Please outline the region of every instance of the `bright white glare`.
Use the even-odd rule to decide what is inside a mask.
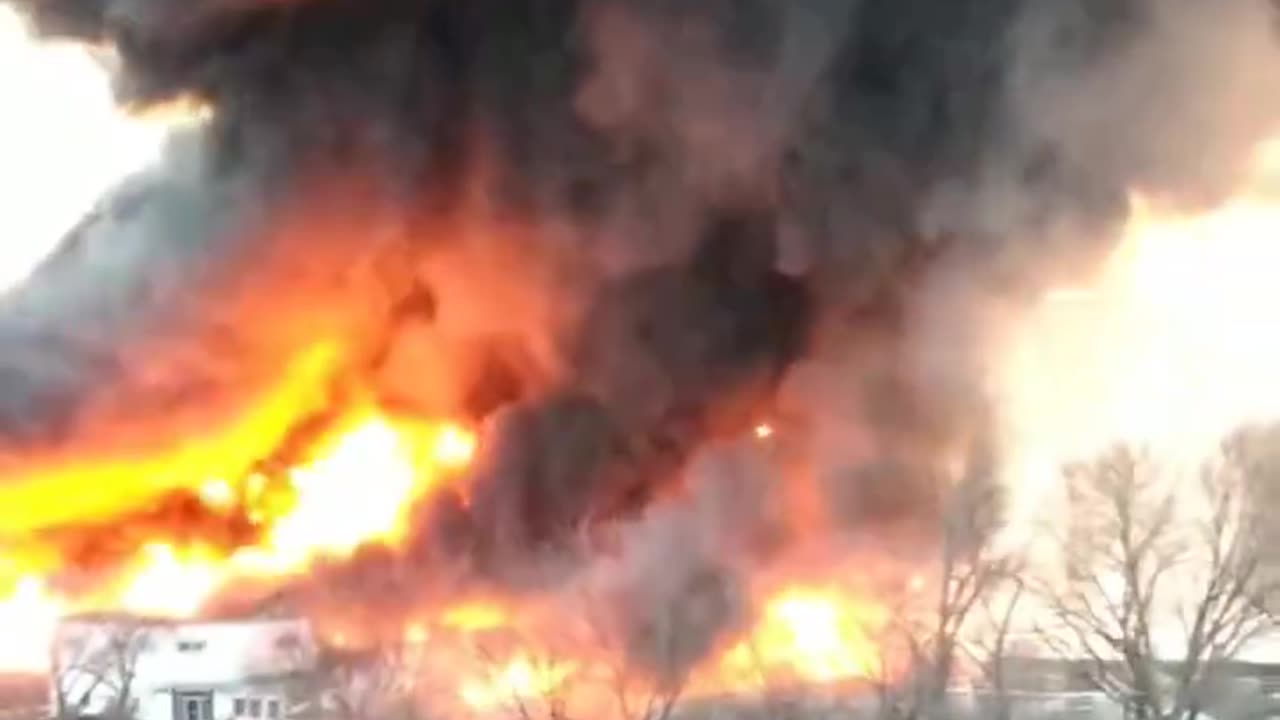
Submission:
[[[60,239],[88,212],[103,193],[120,180],[157,159],[167,134],[166,124],[156,120],[131,117],[113,103],[109,72],[84,46],[65,42],[47,42],[34,39],[17,11],[0,4],[0,273],[0,295],[22,283],[40,262],[56,248]]]

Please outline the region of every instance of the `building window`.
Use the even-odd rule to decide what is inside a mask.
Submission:
[[[1063,693],[1068,691],[1070,684],[1068,678],[1068,670],[1060,667],[1051,667],[1046,670],[1041,679],[1041,685],[1044,691],[1051,693]]]
[[[175,699],[175,720],[212,720],[212,695],[208,693],[181,693]]]
[[[280,720],[282,713],[282,703],[279,698],[271,697],[253,697],[238,697],[233,699],[233,716],[237,718],[249,718],[267,720]]]

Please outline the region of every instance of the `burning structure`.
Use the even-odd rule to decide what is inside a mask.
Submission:
[[[9,664],[30,664],[62,615],[116,610],[181,617],[281,602],[303,607],[326,643],[383,653],[392,676],[444,679],[431,693],[386,685],[418,706],[485,717],[548,695],[589,717],[669,712],[678,697],[772,687],[921,684],[936,697],[957,669],[968,613],[982,607],[1004,627],[988,596],[1018,598],[1038,556],[1036,508],[1054,504],[1059,466],[1127,441],[1198,459],[1239,426],[1280,418],[1270,376],[1280,352],[1265,329],[1278,294],[1266,270],[1275,266],[1277,104],[1265,99],[1280,56],[1267,0],[1068,0],[756,0],[689,4],[647,0],[9,0],[35,39],[100,55],[123,115],[181,117],[157,163],[121,182],[0,305],[0,623],[31,632]],[[1230,644],[1200,632],[1189,645],[1224,654]],[[1150,678],[1137,671],[1116,681],[1129,693]],[[1234,550],[1214,568],[1251,568]]]

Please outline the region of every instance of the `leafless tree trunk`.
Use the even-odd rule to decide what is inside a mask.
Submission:
[[[499,709],[515,720],[569,720],[572,696],[583,680],[581,672],[562,672],[563,662],[552,653],[537,648],[532,644],[517,641],[520,649],[515,653],[494,651],[482,644],[475,649],[495,691],[501,690],[505,695]],[[524,687],[514,685],[504,688],[509,670],[513,662],[520,662],[532,678],[532,685]]]
[[[626,661],[625,641],[617,620],[610,618],[600,611],[606,606],[597,598],[587,595],[583,599],[595,656],[608,659],[602,669],[615,705],[614,711],[618,720],[669,720],[683,698],[688,678],[686,673],[678,669],[677,655],[678,631],[676,618],[678,608],[670,607],[657,614],[654,632],[661,668],[636,668]]]
[[[424,700],[418,691],[422,675],[416,645],[403,640],[383,641],[376,647],[345,657],[330,657],[325,659],[321,674],[320,686],[312,691],[318,698],[323,695],[340,720],[388,720],[393,717],[414,720],[425,716],[421,705]]]
[[[1066,658],[1087,660],[1087,681],[1126,707],[1137,720],[1193,720],[1199,713],[1203,690],[1217,666],[1237,654],[1242,645],[1266,628],[1271,619],[1265,606],[1271,590],[1261,574],[1261,514],[1253,495],[1256,478],[1250,478],[1230,452],[1201,470],[1198,484],[1189,488],[1144,456],[1119,448],[1092,464],[1069,468],[1066,474],[1074,521],[1061,549],[1065,577],[1046,585],[1044,594],[1056,622],[1042,629],[1044,640]],[[1180,648],[1167,648],[1174,635]]]
[[[967,475],[949,488],[943,504],[941,540],[934,572],[922,575],[893,613],[893,619],[881,642],[899,648],[910,669],[910,678],[882,678],[876,682],[884,716],[902,719],[945,717],[948,713],[948,694],[958,663],[973,655],[966,636],[974,613],[999,588],[1013,578],[1017,566],[1012,558],[997,552],[992,543],[1001,526],[1002,498],[999,487],[985,476]],[[920,607],[920,597],[932,598]],[[889,673],[902,670],[889,666]]]
[[[925,652],[921,646],[918,630],[910,621],[910,610],[900,603],[893,611],[888,626],[880,629],[876,636],[876,644],[878,651],[877,664],[873,676],[869,678],[876,695],[879,720],[914,720],[920,713],[920,697],[914,686],[906,682],[901,675],[904,671],[922,666]]]
[[[682,683],[664,683],[644,678],[628,671],[623,666],[612,670],[612,682],[619,720],[669,720],[682,697],[684,688]]]
[[[151,626],[139,621],[122,619],[103,623],[100,627],[86,624],[78,637],[67,637],[61,631],[53,650],[52,667],[56,711],[58,718],[74,718],[85,712],[94,698],[106,694],[109,698],[102,710],[109,720],[132,720],[137,714],[137,700],[134,691],[139,659],[151,643]]]
[[[1009,720],[1011,713],[1008,676],[1009,650],[1009,641],[1015,617],[1026,589],[1026,582],[1020,575],[1021,566],[1010,564],[1006,582],[1002,586],[1003,593],[992,593],[981,601],[981,606],[984,623],[984,632],[966,644],[966,652],[984,676],[994,704],[992,711],[994,720]]]

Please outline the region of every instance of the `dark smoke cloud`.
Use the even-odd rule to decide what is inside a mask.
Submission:
[[[557,396],[513,409],[494,432],[496,465],[478,476],[475,497],[485,535],[506,534],[505,546],[523,548],[561,535],[588,518],[605,519],[644,506],[664,484],[673,484],[698,444],[723,433],[743,432],[767,415],[771,392],[788,364],[806,347],[811,311],[804,285],[774,270],[776,254],[771,218],[767,213],[738,211],[712,220],[696,252],[686,264],[644,270],[619,277],[594,297],[569,350],[568,388],[555,391]]]
[[[56,426],[69,420],[77,405],[90,395],[99,379],[122,375],[120,353],[127,344],[127,336],[158,310],[145,298],[178,296],[179,268],[199,268],[212,260],[202,252],[201,236],[216,232],[220,224],[216,210],[222,202],[207,195],[208,189],[197,178],[184,172],[186,148],[174,148],[172,170],[158,186],[149,178],[140,178],[81,222],[31,282],[0,305],[0,326],[6,349],[0,362],[0,417],[6,434],[24,435],[42,424]],[[159,229],[187,223],[193,231],[185,237],[169,238]],[[97,239],[110,235],[109,245]],[[80,320],[93,315],[91,323]]]
[[[216,109],[193,155],[178,144],[154,175],[118,193],[21,292],[0,307],[0,433],[20,450],[36,439],[72,445],[99,426],[230,396],[279,372],[283,356],[315,337],[343,337],[352,348],[335,386],[372,384],[413,411],[466,413],[489,424],[470,509],[454,497],[424,508],[413,550],[400,559],[377,553],[342,570],[402,598],[428,581],[417,564],[462,556],[492,571],[562,545],[581,527],[643,513],[707,479],[697,451],[770,415],[786,439],[788,472],[812,477],[840,531],[928,523],[936,508],[938,464],[982,444],[988,418],[981,386],[984,306],[1010,302],[1097,259],[1134,189],[1189,203],[1221,192],[1274,120],[1265,98],[1277,59],[1271,6],[1262,0],[727,0],[14,0],[45,32],[103,44],[117,52],[121,101],[143,106],[193,94]],[[734,581],[718,547],[652,587],[644,608],[704,604]],[[668,525],[710,526],[743,540],[732,552],[763,552],[788,533],[765,511],[786,482],[774,477],[735,524],[700,513],[675,514]],[[692,648],[670,662],[681,671],[717,632],[709,620]],[[671,569],[636,560],[637,578]],[[633,654],[655,659],[639,631]],[[136,371],[140,347],[154,370]],[[636,610],[634,628],[653,625]]]

